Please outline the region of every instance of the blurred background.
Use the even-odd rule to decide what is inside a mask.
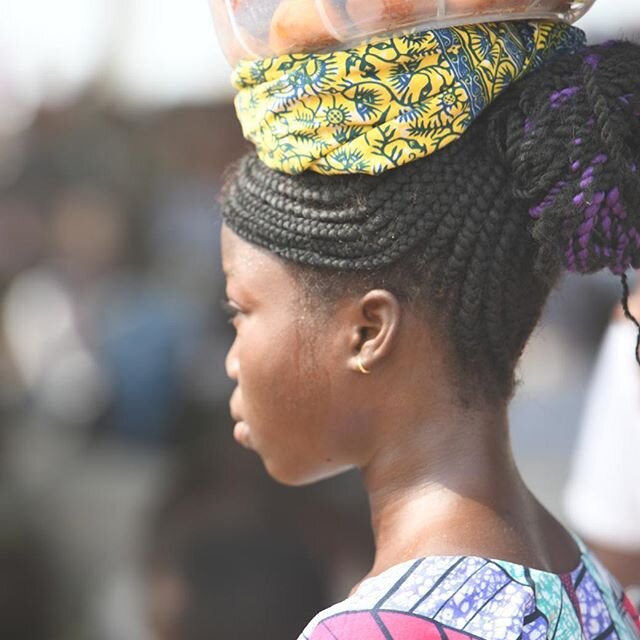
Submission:
[[[224,356],[232,336],[218,305],[224,289],[219,262],[217,200],[226,165],[246,149],[234,117],[228,66],[218,49],[206,0],[0,0],[0,636],[32,640],[192,640],[216,637],[293,639],[316,611],[343,596],[367,570],[372,554],[366,500],[353,474],[296,491],[278,486],[267,478],[257,458],[234,444],[226,401],[231,387],[224,374]],[[512,407],[514,441],[523,471],[534,490],[562,519],[561,498],[594,354],[620,292],[618,280],[605,274],[590,278],[567,278],[554,296],[521,366],[522,383]],[[627,0],[600,0],[580,24],[594,41],[640,34],[640,6]]]

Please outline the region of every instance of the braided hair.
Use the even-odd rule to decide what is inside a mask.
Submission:
[[[468,402],[470,388],[494,400],[513,395],[515,366],[551,292],[563,269],[588,274],[606,267],[623,279],[623,304],[628,318],[626,270],[640,266],[640,47],[624,41],[586,48],[577,54],[559,56],[540,70],[513,84],[458,140],[437,153],[377,176],[323,176],[311,173],[288,177],[266,167],[253,153],[246,156],[232,172],[223,197],[223,215],[228,226],[241,237],[282,257],[298,275],[304,289],[325,302],[382,286],[426,313],[448,340],[457,387]]]

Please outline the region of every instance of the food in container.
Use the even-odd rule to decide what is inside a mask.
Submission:
[[[258,58],[272,54],[262,38],[256,37],[239,24],[238,18],[244,4],[247,4],[247,0],[229,0],[225,2],[212,2],[212,10],[220,44],[228,60],[233,63],[244,58]]]
[[[353,45],[377,34],[414,29],[433,28],[488,21],[524,19],[552,19],[573,22],[584,14],[596,0],[210,0],[221,45],[231,63],[235,64],[242,58],[263,57],[293,52],[312,52]]]
[[[412,25],[422,12],[437,13],[438,5],[438,0],[346,0],[346,12],[353,24],[358,26],[361,31],[376,31],[385,30],[389,24],[400,28],[407,25]]]
[[[332,0],[282,0],[272,16],[269,39],[269,46],[272,54],[277,55],[304,50],[316,50],[331,46],[339,42],[346,26],[343,13]]]

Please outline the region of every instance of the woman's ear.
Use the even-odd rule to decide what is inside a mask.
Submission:
[[[351,356],[349,365],[354,371],[371,372],[391,353],[397,344],[401,320],[401,306],[396,296],[386,290],[376,289],[368,292],[354,303],[352,333],[350,342]]]

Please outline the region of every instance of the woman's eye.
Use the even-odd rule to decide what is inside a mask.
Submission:
[[[229,324],[233,324],[234,320],[240,312],[240,310],[229,302],[228,300],[224,299],[220,301],[223,312],[227,315]]]

